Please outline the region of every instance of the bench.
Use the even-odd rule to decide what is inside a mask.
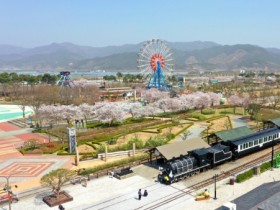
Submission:
[[[87,180],[87,178],[82,176],[76,176],[78,177],[74,177],[74,178],[70,180],[70,183],[74,185],[78,183],[79,184],[83,183],[81,182]]]
[[[116,173],[115,177],[119,179],[124,179],[130,177],[134,175],[134,172],[129,168],[131,167],[126,167],[128,168],[124,168],[120,170],[120,171]]]
[[[126,175],[132,173],[134,172],[129,168],[131,167],[126,167],[128,168],[121,169],[120,174],[121,175]]]
[[[11,202],[15,200],[15,201],[19,201],[18,197],[16,195],[12,194],[3,194],[5,195],[1,195],[0,198],[0,203],[3,203],[11,201]]]

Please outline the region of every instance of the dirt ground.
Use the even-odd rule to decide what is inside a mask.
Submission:
[[[227,126],[229,130],[230,128],[231,130],[230,125],[230,123],[227,117],[225,117],[215,120],[211,121],[212,126],[211,124],[210,128],[208,132],[210,133],[213,133],[218,131],[227,130]]]
[[[90,153],[95,151],[92,147],[85,144],[78,146],[78,149],[80,153]]]
[[[158,135],[165,135],[171,132],[171,133],[175,134],[179,132],[189,126],[189,124],[180,124],[180,125],[162,129],[161,132],[162,133],[156,133],[138,132],[126,135],[123,136],[118,138],[117,143],[114,145],[110,145],[110,147],[114,147],[121,146],[128,143],[130,140],[136,137],[137,137],[142,140],[144,144],[145,144],[148,139],[149,141],[149,138],[154,137]],[[78,146],[79,152],[82,153],[88,153],[95,152],[95,151],[92,147],[85,144]],[[149,129],[146,131],[151,131],[155,132],[158,130],[156,129]]]
[[[126,135],[118,138],[116,146],[120,146],[127,143],[133,138],[137,137],[143,141],[144,144],[149,138],[154,137],[158,135],[163,135],[167,134],[171,132],[171,133],[175,134],[189,126],[189,124],[180,124],[180,125],[167,128],[162,129],[161,132],[162,133],[154,133],[138,132]],[[152,131],[156,132],[158,130],[156,129],[149,129],[146,131]]]

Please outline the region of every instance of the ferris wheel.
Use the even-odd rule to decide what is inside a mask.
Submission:
[[[138,54],[137,65],[138,63],[138,68],[141,72],[143,74],[148,77],[148,81],[146,87],[150,88],[154,87],[160,90],[169,89],[170,87],[165,79],[165,75],[171,75],[174,69],[174,62],[173,55],[171,50],[163,40],[157,39],[152,39],[152,40],[145,42],[143,46],[140,50]]]

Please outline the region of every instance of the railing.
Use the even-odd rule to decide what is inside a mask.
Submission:
[[[133,150],[128,150],[126,151],[119,151],[115,152],[107,153],[107,157],[109,158],[112,157],[117,157],[126,156],[130,157],[137,154],[143,153],[144,152],[148,150],[135,150],[135,152],[133,155]],[[98,159],[103,160],[105,159],[106,155],[105,153],[101,153],[99,154],[98,155]]]

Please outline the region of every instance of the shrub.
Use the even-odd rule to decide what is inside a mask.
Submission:
[[[146,154],[144,155],[132,157],[125,159],[113,162],[108,163],[91,168],[85,170],[80,173],[80,175],[86,175],[90,174],[103,170],[112,168],[118,166],[126,165],[130,163],[134,162],[138,160],[143,160],[148,158],[148,154]]]
[[[169,141],[174,138],[175,138],[175,134],[171,133],[167,133],[166,136],[166,140]]]
[[[62,149],[64,148],[62,147],[66,147],[66,144],[56,143],[58,142],[54,142],[50,143],[42,144],[39,146],[41,150],[42,150],[44,154],[51,154],[56,152]]]
[[[194,118],[201,120],[206,120],[207,118],[201,114],[199,113],[193,113],[189,115],[189,117]]]
[[[166,141],[163,136],[158,135],[154,137],[150,137],[147,141],[145,145],[145,147],[151,148],[159,146],[166,144]]]
[[[131,148],[132,148],[133,143],[135,143],[136,150],[137,149],[142,149],[144,146],[144,144],[142,140],[138,138],[140,137],[136,136],[132,138],[127,144],[128,147]]]
[[[104,153],[105,151],[105,146],[106,145],[102,144],[98,146],[100,147],[97,148],[97,152],[100,153]]]
[[[103,123],[97,122],[89,122],[86,124],[87,128],[93,128],[100,127],[104,124]]]
[[[261,173],[266,171],[271,168],[271,161],[264,163],[260,166],[260,171]],[[275,159],[274,161],[274,166],[275,164]]]
[[[233,111],[227,110],[224,110],[220,111],[220,114],[233,114]]]
[[[130,148],[127,144],[123,144],[125,145],[110,147],[108,148],[108,152],[109,152],[124,151],[132,149],[133,148]]]
[[[113,145],[117,143],[117,139],[115,138],[113,138],[107,141],[107,142],[109,145]]]
[[[70,155],[76,155],[76,153],[60,152],[62,151],[58,152],[57,155],[63,156]]]
[[[26,151],[33,150],[39,148],[38,140],[34,139],[32,139],[26,142],[24,142],[24,148]]]
[[[81,154],[80,158],[79,158],[81,161],[84,160],[97,158],[98,155],[95,153],[83,153],[85,154]]]
[[[203,109],[202,112],[202,114],[207,115],[214,114],[215,112],[215,110],[209,109]]]
[[[254,173],[254,170],[252,169],[249,170],[241,174],[237,175],[236,180],[237,183],[240,183],[249,179],[252,177],[253,177]]]

